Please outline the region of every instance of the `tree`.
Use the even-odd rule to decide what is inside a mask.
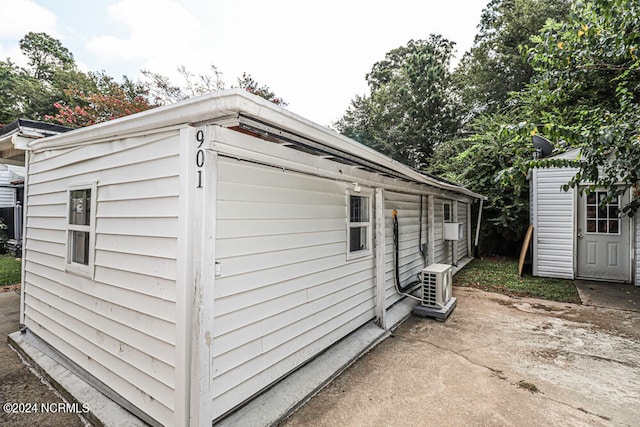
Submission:
[[[248,92],[261,97],[277,105],[286,106],[288,103],[278,96],[271,90],[269,86],[265,85],[261,85],[251,77],[251,75],[245,72],[244,72],[241,78],[238,78],[238,87],[244,89]]]
[[[521,46],[528,43],[530,37],[538,33],[548,19],[560,21],[567,17],[569,9],[569,0],[491,0],[482,13],[479,29],[472,48],[464,55],[453,77],[457,93],[460,97],[460,110],[464,120],[468,121],[479,114],[489,114],[500,110],[509,104],[509,93],[522,90],[534,74],[533,68],[521,53]]]
[[[28,33],[20,42],[21,51],[28,57],[29,66],[25,68],[18,67],[9,59],[4,62],[0,62],[0,72],[2,79],[0,85],[0,105],[2,109],[0,116],[0,121],[7,123],[22,117],[41,120],[47,115],[55,114],[56,110],[53,104],[60,101],[73,102],[65,93],[65,89],[72,87],[82,91],[91,87],[90,78],[84,73],[78,70],[73,59],[73,55],[57,40],[43,33]]]
[[[449,67],[452,56],[454,43],[449,41],[438,35],[432,35],[426,40],[409,41],[407,45],[392,50],[386,54],[384,59],[374,64],[371,71],[366,77],[370,92],[369,96],[356,96],[343,116],[335,125],[340,132],[393,158],[418,168],[425,167],[429,162],[435,146],[452,138],[456,133],[458,126],[453,107],[453,100],[450,88],[450,76]]]
[[[640,3],[620,0],[591,0],[575,3],[568,22],[548,22],[528,51],[528,58],[536,73],[536,78],[517,98],[524,116],[534,125],[533,131],[542,133],[554,139],[581,149],[581,157],[574,161],[552,160],[518,162],[505,176],[505,181],[513,182],[528,167],[571,166],[578,168],[578,173],[564,188],[577,188],[589,192],[600,186],[608,190],[607,202],[625,192],[625,186],[634,186],[637,196],[640,170],[640,59],[638,55],[640,27]],[[623,208],[624,212],[631,215],[640,207],[640,201],[637,197]]]
[[[54,103],[57,114],[44,116],[46,120],[75,128],[87,126],[111,120],[153,108],[159,105],[149,101],[147,97],[147,90],[144,85],[132,81],[125,76],[122,84],[118,83],[111,77],[103,73],[90,73],[90,77],[93,84],[92,90],[86,91],[75,88],[64,89],[65,95],[74,102],[72,103],[62,101]]]
[[[16,66],[9,60],[5,61],[0,61],[0,128],[4,122],[5,124],[15,120],[16,114],[16,102],[14,89],[16,85],[15,81],[16,75]]]
[[[176,84],[168,77],[159,73],[155,73],[147,70],[142,70],[142,74],[148,79],[149,83],[150,92],[157,102],[164,104],[176,102],[217,90],[221,90],[226,88],[226,84],[222,79],[222,74],[214,64],[210,66],[211,73],[197,75],[187,70],[185,66],[178,67],[178,71],[184,81],[182,85]],[[288,104],[282,98],[277,96],[267,85],[261,85],[251,77],[251,75],[245,72],[241,78],[238,78],[238,86],[231,86],[241,88],[278,105],[286,106]]]
[[[19,45],[22,52],[28,59],[28,64],[31,69],[31,73],[36,79],[43,80],[50,79],[55,72],[60,69],[75,68],[75,62],[72,54],[67,48],[63,46],[59,40],[53,38],[45,33],[39,33],[29,32],[24,38],[20,40]]]

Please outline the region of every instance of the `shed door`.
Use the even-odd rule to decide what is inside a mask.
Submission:
[[[598,190],[588,195],[581,194],[578,200],[578,242],[577,246],[578,256],[577,275],[581,278],[630,282],[630,234],[629,217],[620,215],[618,210],[628,202],[628,193],[603,207],[600,203],[607,193],[603,190]]]

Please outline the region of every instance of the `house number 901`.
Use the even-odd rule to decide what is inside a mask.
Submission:
[[[202,148],[204,141],[204,134],[203,130],[198,130],[196,134],[196,141],[198,142],[196,154],[196,167],[198,168],[197,173],[197,188],[203,188],[202,181],[202,169],[200,169],[204,166],[205,158],[205,153]]]

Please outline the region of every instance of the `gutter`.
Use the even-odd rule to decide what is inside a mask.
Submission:
[[[29,149],[36,152],[73,146],[107,138],[114,139],[133,133],[183,124],[196,124],[207,123],[227,116],[248,115],[311,141],[322,141],[323,145],[400,173],[409,180],[466,195],[472,198],[487,200],[484,196],[462,187],[442,182],[424,175],[403,164],[331,130],[310,121],[262,98],[248,93],[244,90],[239,88],[214,92],[182,101],[177,103],[149,110],[129,116],[87,127],[33,142],[28,145]]]

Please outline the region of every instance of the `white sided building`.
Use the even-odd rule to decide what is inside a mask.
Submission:
[[[398,212],[398,269],[401,285],[412,281],[425,265],[434,263],[463,264],[471,255],[471,208],[483,197],[466,189],[421,174],[377,152],[244,91],[230,89],[30,143],[27,151],[25,248],[21,316],[27,334],[47,344],[130,411],[151,425],[212,425],[360,327],[375,324],[382,332],[392,326],[387,313],[402,297],[396,290],[392,212]],[[444,241],[444,223],[460,223],[458,240]]]
[[[640,222],[634,217],[619,214],[618,210],[627,204],[633,196],[631,188],[626,193],[604,207],[599,204],[607,192],[600,188],[588,195],[573,188],[565,192],[562,188],[579,170],[566,167],[559,167],[534,169],[530,177],[532,237],[533,275],[552,278],[579,279],[632,283],[640,287]],[[579,154],[578,149],[556,156],[556,158],[576,159]]]

